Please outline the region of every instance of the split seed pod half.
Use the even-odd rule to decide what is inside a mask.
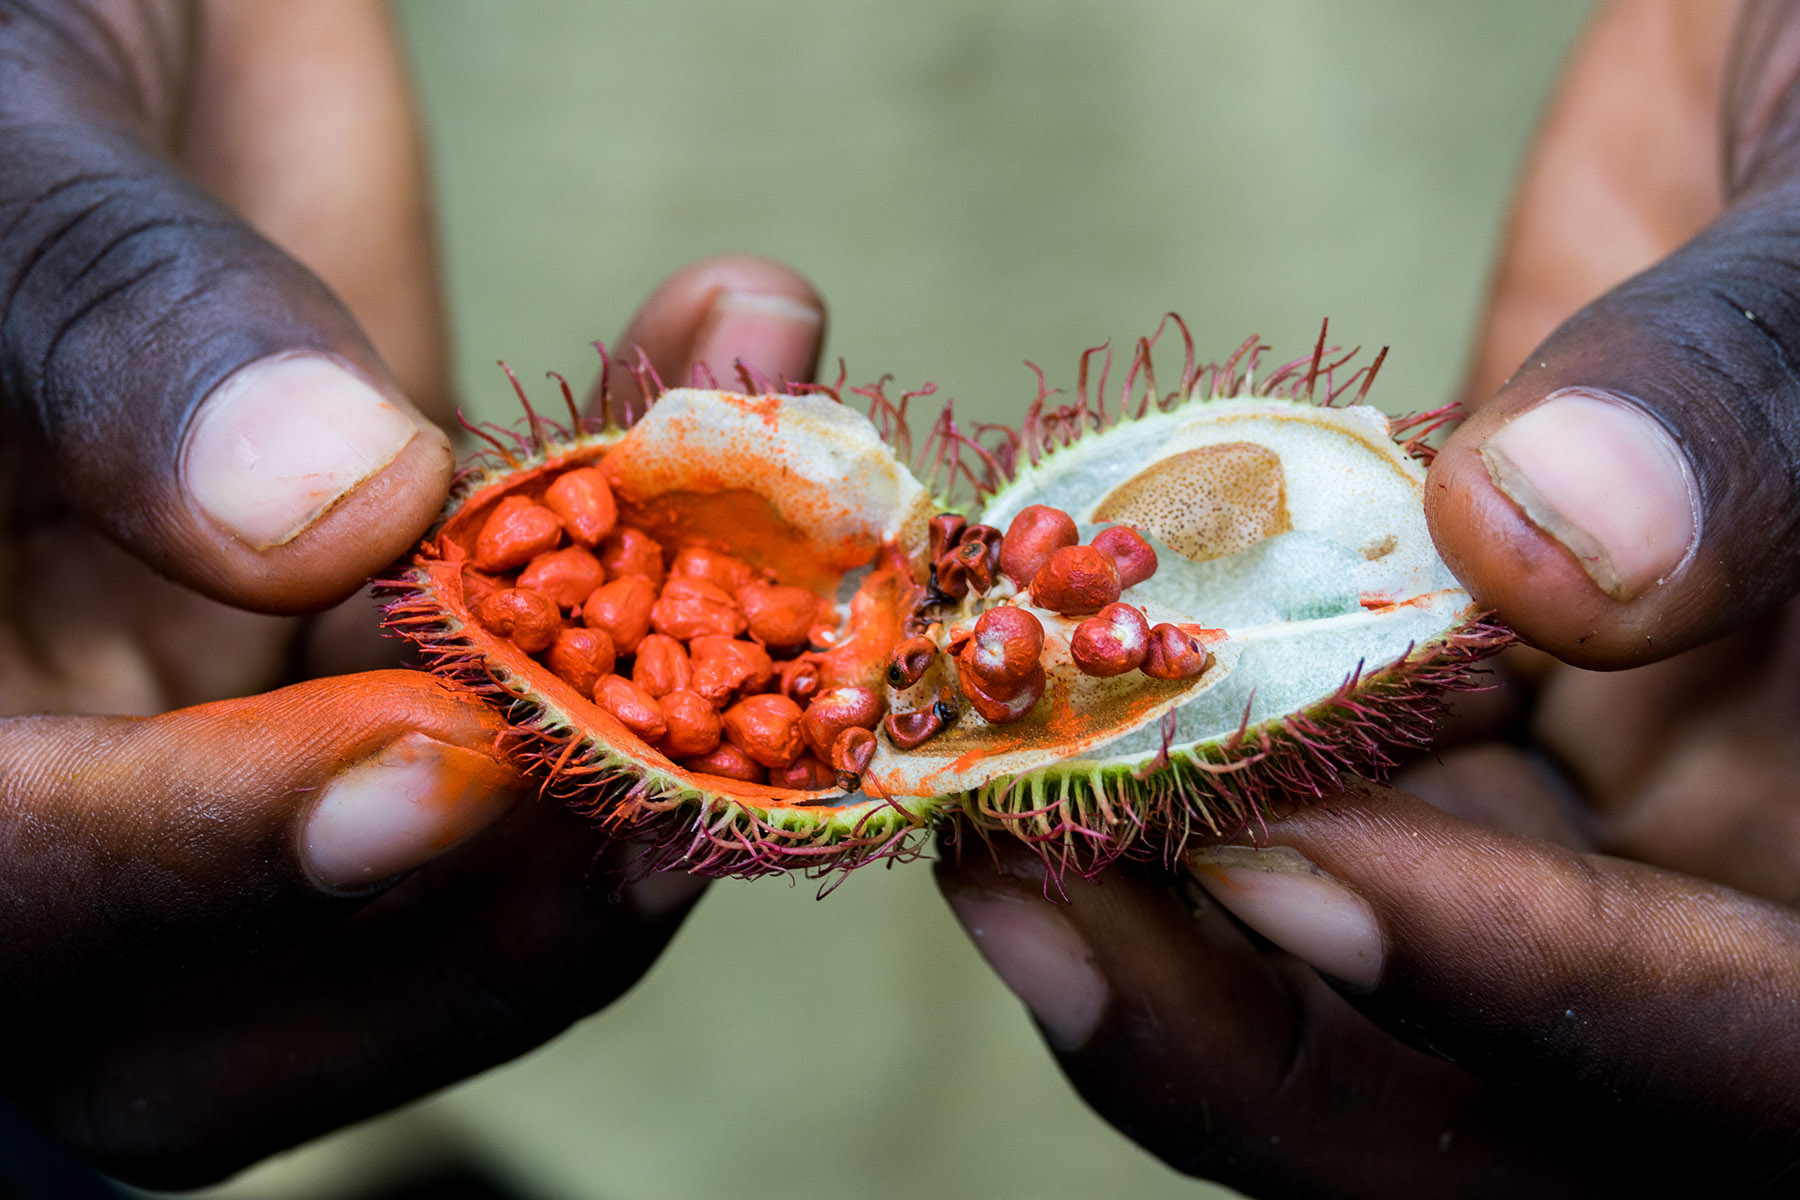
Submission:
[[[1326,347],[1258,376],[1255,338],[1222,363],[1197,367],[1185,326],[1174,320],[1188,349],[1179,387],[1157,392],[1145,338],[1114,397],[1088,384],[1090,351],[1072,405],[1053,410],[1044,389],[1017,431],[984,429],[979,443],[961,431],[947,407],[923,445],[918,474],[892,448],[914,441],[880,385],[857,389],[870,415],[847,405],[842,384],[751,396],[708,388],[643,388],[656,399],[629,429],[573,420],[567,431],[530,413],[529,431],[477,462],[403,576],[391,583],[390,626],[419,645],[434,670],[500,704],[516,727],[518,758],[610,831],[649,843],[649,861],[718,876],[829,870],[920,853],[933,824],[959,820],[981,835],[1013,834],[1037,846],[1054,868],[1090,871],[1124,853],[1163,857],[1195,833],[1224,834],[1252,822],[1265,799],[1302,800],[1331,791],[1345,774],[1378,775],[1430,739],[1440,691],[1464,684],[1473,665],[1510,639],[1483,616],[1434,553],[1422,512],[1424,437],[1444,413],[1397,423],[1360,402],[1381,361],[1350,371],[1351,356]],[[603,477],[615,508],[608,538],[637,538],[639,591],[658,590],[664,640],[688,637],[666,614],[695,587],[649,559],[703,547],[756,573],[737,594],[710,583],[694,629],[695,692],[730,713],[717,750],[684,760],[678,740],[650,741],[510,638],[484,626],[467,591],[487,524],[505,503],[538,502],[577,470],[586,496]],[[1085,546],[1107,527],[1132,529],[1154,550],[1152,570],[1120,595],[1153,626],[1174,625],[1205,664],[1198,674],[1159,679],[1138,669],[1089,674],[1069,650],[1084,614],[1039,607],[1015,578],[997,574],[990,592],[939,590],[935,581],[953,520],[943,518],[950,483],[972,486],[966,521],[1003,531],[1033,505],[1069,514]],[[816,770],[764,772],[771,744],[803,746],[807,702],[864,688],[882,699],[861,722],[852,769],[824,754]],[[957,679],[980,614],[1004,604],[1024,609],[1044,631],[1038,665],[1025,684]],[[764,642],[735,615],[780,587],[820,597],[806,646],[791,631]],[[721,646],[770,666],[700,686]],[[764,719],[748,747],[730,740],[751,709]],[[800,674],[817,684],[796,700],[781,689]],[[609,686],[632,669],[623,645]]]

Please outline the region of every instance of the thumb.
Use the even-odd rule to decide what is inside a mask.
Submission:
[[[13,1002],[79,985],[191,968],[254,951],[344,914],[345,897],[362,897],[446,851],[503,816],[517,796],[518,778],[494,757],[500,719],[417,671],[387,671],[317,680],[258,696],[203,705],[153,717],[22,717],[0,720],[0,941],[9,951],[0,986]]]
[[[1800,227],[1800,87],[1791,68],[1800,40],[1800,8],[1765,3],[1747,8],[1726,82],[1724,212],[1685,247],[1587,306],[1548,338],[1446,445],[1431,473],[1426,506],[1441,552],[1475,595],[1538,646],[1582,667],[1622,667],[1665,657],[1743,624],[1782,603],[1800,586]]]
[[[349,593],[414,540],[442,503],[453,464],[447,439],[402,397],[352,316],[321,282],[183,176],[155,141],[169,140],[193,63],[172,64],[155,49],[197,43],[128,8],[65,23],[31,8],[0,23],[0,162],[0,395],[64,499],[156,568],[219,599],[276,612],[318,608]]]

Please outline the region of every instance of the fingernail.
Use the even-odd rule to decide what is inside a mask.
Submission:
[[[337,894],[356,893],[423,865],[495,822],[516,803],[516,778],[490,756],[410,732],[340,772],[327,783],[305,822],[301,836],[301,860],[310,878],[323,890]]]
[[[1372,989],[1380,976],[1383,959],[1382,937],[1371,906],[1298,852],[1286,847],[1218,846],[1188,853],[1187,864],[1211,897],[1263,937],[1318,970],[1362,991]]]
[[[240,540],[259,551],[282,545],[306,530],[339,499],[394,460],[421,429],[409,415],[345,367],[323,356],[297,353],[258,360],[234,372],[203,401],[189,432],[183,460],[183,480],[189,495],[202,511]]]
[[[1606,392],[1566,388],[1509,421],[1478,448],[1496,487],[1519,507],[1531,522],[1567,548],[1597,585],[1615,600],[1629,600],[1673,571],[1685,558],[1698,537],[1699,503],[1688,460],[1667,429],[1638,405]]]
[[[695,362],[705,362],[721,381],[729,379],[737,359],[775,375],[797,375],[813,362],[824,318],[820,309],[789,296],[726,290],[716,296],[689,356]]]
[[[1092,951],[1081,934],[1046,903],[946,886],[945,897],[988,964],[1035,1016],[1052,1048],[1069,1052],[1084,1045],[1105,1013],[1111,991],[1095,964]]]

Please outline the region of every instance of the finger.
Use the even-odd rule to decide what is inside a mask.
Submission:
[[[180,174],[156,141],[171,138],[188,65],[160,51],[190,44],[192,30],[161,28],[146,10],[61,24],[23,12],[0,26],[7,81],[0,97],[0,267],[0,393],[70,503],[159,570],[219,599],[278,612],[317,608],[348,594],[415,540],[440,507],[453,467],[448,441],[403,397],[351,315],[317,279]]]
[[[397,671],[316,681],[251,698],[214,703],[150,718],[23,717],[0,722],[0,943],[7,946],[7,1005],[76,988],[184,971],[277,944],[303,930],[344,916],[356,902],[498,819],[515,799],[516,776],[495,759],[500,720],[426,675]]]
[[[1109,869],[1095,883],[1066,878],[1067,902],[1047,898],[1041,863],[1031,851],[1004,845],[947,854],[937,869],[940,886],[981,953],[1028,1006],[1070,1080],[1101,1116],[1176,1168],[1262,1196],[1521,1195],[1588,1194],[1570,1148],[1549,1131],[1550,1122],[1488,1091],[1468,1073],[1386,1037],[1295,959],[1248,936],[1228,914],[1202,897],[1184,904],[1169,890],[1121,869]]]
[[[47,1127],[110,1170],[147,1185],[192,1186],[217,1179],[280,1149],[408,1100],[521,1054],[618,997],[644,974],[696,900],[705,881],[674,873],[626,883],[633,849],[605,843],[586,820],[552,804],[532,802],[495,829],[426,868],[323,936],[275,954],[139,992],[126,1001],[99,995],[64,1023],[68,1040],[49,1040],[27,1061],[12,1059],[9,1086]]]
[[[1533,348],[1581,305],[1672,252],[1718,214],[1724,201],[1719,176],[1719,104],[1736,6],[1665,0],[1616,0],[1600,7],[1562,73],[1519,176],[1464,392],[1471,405],[1488,399]]]
[[[806,280],[784,264],[748,255],[705,259],[680,269],[663,282],[638,311],[617,344],[625,360],[616,364],[608,381],[615,417],[627,425],[643,412],[644,396],[628,367],[640,348],[660,379],[669,386],[686,386],[694,381],[696,367],[703,367],[720,386],[731,391],[745,387],[735,371],[739,361],[771,382],[810,380],[816,369],[825,333],[824,303]]]
[[[1551,764],[1531,752],[1500,742],[1487,742],[1444,749],[1432,758],[1414,761],[1395,774],[1394,783],[1399,788],[1456,817],[1520,837],[1540,839],[1576,849],[1592,849],[1593,838],[1587,829],[1592,819],[1583,811],[1580,796]]]
[[[1586,306],[1530,354],[1508,383],[1449,440],[1428,479],[1427,510],[1440,551],[1476,596],[1538,646],[1580,666],[1621,667],[1674,654],[1772,610],[1800,585],[1800,385],[1791,367],[1800,348],[1800,271],[1794,268],[1800,237],[1800,157],[1787,148],[1800,128],[1800,101],[1791,72],[1782,75],[1770,118],[1752,127],[1755,146],[1726,146],[1727,161],[1744,165],[1731,176],[1725,213],[1680,250]],[[1731,80],[1727,88],[1759,95],[1760,81]],[[1768,62],[1738,60],[1738,70],[1768,70]],[[1800,21],[1790,5],[1783,19]]]
[[[1680,1137],[1687,1162],[1741,1184],[1768,1184],[1800,1153],[1800,1103],[1790,1087],[1800,1045],[1800,1012],[1792,982],[1800,973],[1800,928],[1791,911],[1713,885],[1632,862],[1579,853],[1467,824],[1400,793],[1363,785],[1331,805],[1305,809],[1270,825],[1267,845],[1211,848],[1189,858],[1209,892],[1255,931],[1337,980],[1358,1007],[1392,1031],[1492,1081],[1567,1099],[1592,1116],[1635,1131],[1647,1143]]]
[[[321,278],[355,315],[406,396],[440,425],[453,420],[446,329],[421,124],[393,16],[379,0],[271,5],[212,4],[199,24],[193,83],[181,132],[180,157],[197,182]]]

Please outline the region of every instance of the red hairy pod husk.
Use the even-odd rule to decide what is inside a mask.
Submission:
[[[1016,836],[1045,856],[1047,872],[1092,871],[1123,855],[1177,862],[1194,832],[1254,829],[1272,796],[1325,794],[1346,775],[1376,776],[1427,741],[1434,695],[1504,641],[1438,559],[1421,515],[1427,435],[1444,414],[1393,420],[1359,402],[1380,360],[1360,369],[1322,337],[1306,356],[1272,364],[1256,342],[1215,363],[1183,347],[1179,371],[1154,368],[1149,337],[1106,383],[1086,371],[1062,393],[1045,381],[1016,429],[943,411],[927,433],[906,423],[922,394],[829,385],[755,394],[662,386],[644,369],[644,403],[584,418],[573,395],[566,429],[533,409],[514,435],[491,424],[471,428],[493,448],[460,472],[448,510],[389,589],[389,621],[447,683],[487,701],[505,728],[493,745],[613,837],[643,847],[640,864],[713,876],[835,870],[920,853],[935,826],[955,822],[980,839]]]

